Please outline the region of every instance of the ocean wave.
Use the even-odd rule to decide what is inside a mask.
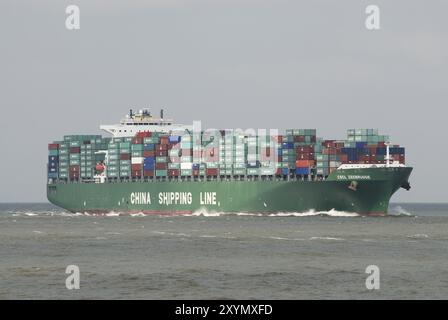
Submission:
[[[193,216],[216,217],[229,215],[244,216],[279,217],[298,217],[319,216],[342,217],[359,217],[360,215],[356,213],[349,212],[339,211],[333,209],[328,211],[319,211],[311,210],[304,212],[289,212],[267,213],[259,213],[237,212],[223,212],[209,211],[205,209],[201,209],[196,211],[191,215]]]
[[[310,237],[310,240],[328,240],[337,241],[341,241],[345,240],[345,239],[333,237],[326,237],[317,236],[313,237]]]
[[[398,205],[394,207],[389,211],[388,215],[393,216],[415,216],[415,215],[411,213],[402,207],[403,206]]]
[[[334,209],[327,211],[319,211],[311,210],[304,212],[280,212],[276,213],[246,212],[229,212],[213,211],[205,209],[199,209],[190,214],[177,214],[174,212],[168,215],[160,214],[146,214],[142,212],[135,212],[131,213],[127,212],[120,212],[112,211],[105,213],[73,212],[63,211],[14,211],[8,212],[10,216],[17,217],[47,217],[51,216],[58,217],[81,217],[85,216],[118,217],[124,216],[137,217],[143,217],[152,216],[164,218],[168,217],[170,218],[178,216],[203,217],[241,216],[256,217],[301,217],[318,216],[341,217],[357,217],[361,215],[354,213],[334,210]]]

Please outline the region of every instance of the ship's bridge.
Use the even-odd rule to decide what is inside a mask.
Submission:
[[[173,119],[166,119],[163,115],[163,109],[160,113],[160,118],[153,117],[149,109],[141,109],[138,113],[134,113],[131,109],[128,115],[120,121],[120,124],[112,125],[101,125],[100,129],[109,133],[116,137],[125,137],[134,136],[140,132],[161,132],[165,133],[191,131],[192,129],[192,125],[176,124]]]

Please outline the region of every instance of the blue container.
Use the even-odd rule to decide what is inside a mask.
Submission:
[[[282,144],[282,148],[285,149],[294,149],[294,143],[292,142],[283,142]]]
[[[155,163],[155,157],[145,157],[144,159],[144,163],[151,163],[149,162]]]
[[[307,167],[299,167],[294,171],[296,171],[296,175],[309,175],[310,173],[310,169]]]
[[[154,170],[155,166],[155,164],[153,163],[144,163],[143,168],[144,166],[144,170]]]
[[[59,178],[58,177],[58,174],[56,173],[48,173],[48,178],[55,179]]]
[[[145,145],[144,143],[143,150],[146,151],[151,151],[155,150],[155,144],[150,143],[146,143]]]
[[[376,148],[376,154],[379,155],[386,155],[386,148]]]
[[[348,160],[351,161],[357,161],[358,159],[358,158],[357,154],[348,154]]]
[[[363,147],[364,148],[356,148],[357,154],[366,154],[368,153],[368,149]]]
[[[179,143],[181,139],[181,137],[179,136],[169,136],[169,143],[172,144]]]
[[[59,156],[50,156],[48,157],[49,161],[47,162],[58,162],[59,160]]]
[[[356,148],[364,148],[367,144],[367,142],[356,142]]]
[[[57,173],[58,172],[58,168],[56,167],[48,167],[48,173]]]
[[[199,170],[200,166],[200,164],[193,164],[193,169],[195,170]]]
[[[277,150],[277,155],[282,155],[282,149],[280,148],[278,149]]]
[[[282,168],[282,174],[284,175],[288,175],[289,173],[289,169],[287,168]]]

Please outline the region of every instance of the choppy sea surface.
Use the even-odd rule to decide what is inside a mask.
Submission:
[[[123,215],[113,212],[104,216],[92,216],[82,213],[72,214],[48,204],[0,204],[0,299],[448,299],[448,204],[391,204],[389,217],[365,217],[337,211],[270,215],[230,214],[199,212],[192,216],[163,216]],[[80,273],[80,290],[66,289],[67,265],[78,265]],[[370,264],[379,267],[379,290],[366,289],[366,269]]]

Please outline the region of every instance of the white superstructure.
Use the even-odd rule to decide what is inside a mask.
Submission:
[[[111,134],[115,137],[132,137],[141,132],[154,132],[154,131],[166,133],[177,132],[183,132],[186,130],[192,131],[192,125],[177,124],[171,119],[165,119],[163,116],[163,110],[161,110],[160,118],[153,117],[148,109],[141,109],[138,113],[133,113],[132,109],[130,112],[125,118],[120,121],[120,124],[112,125],[101,125],[100,129]]]

